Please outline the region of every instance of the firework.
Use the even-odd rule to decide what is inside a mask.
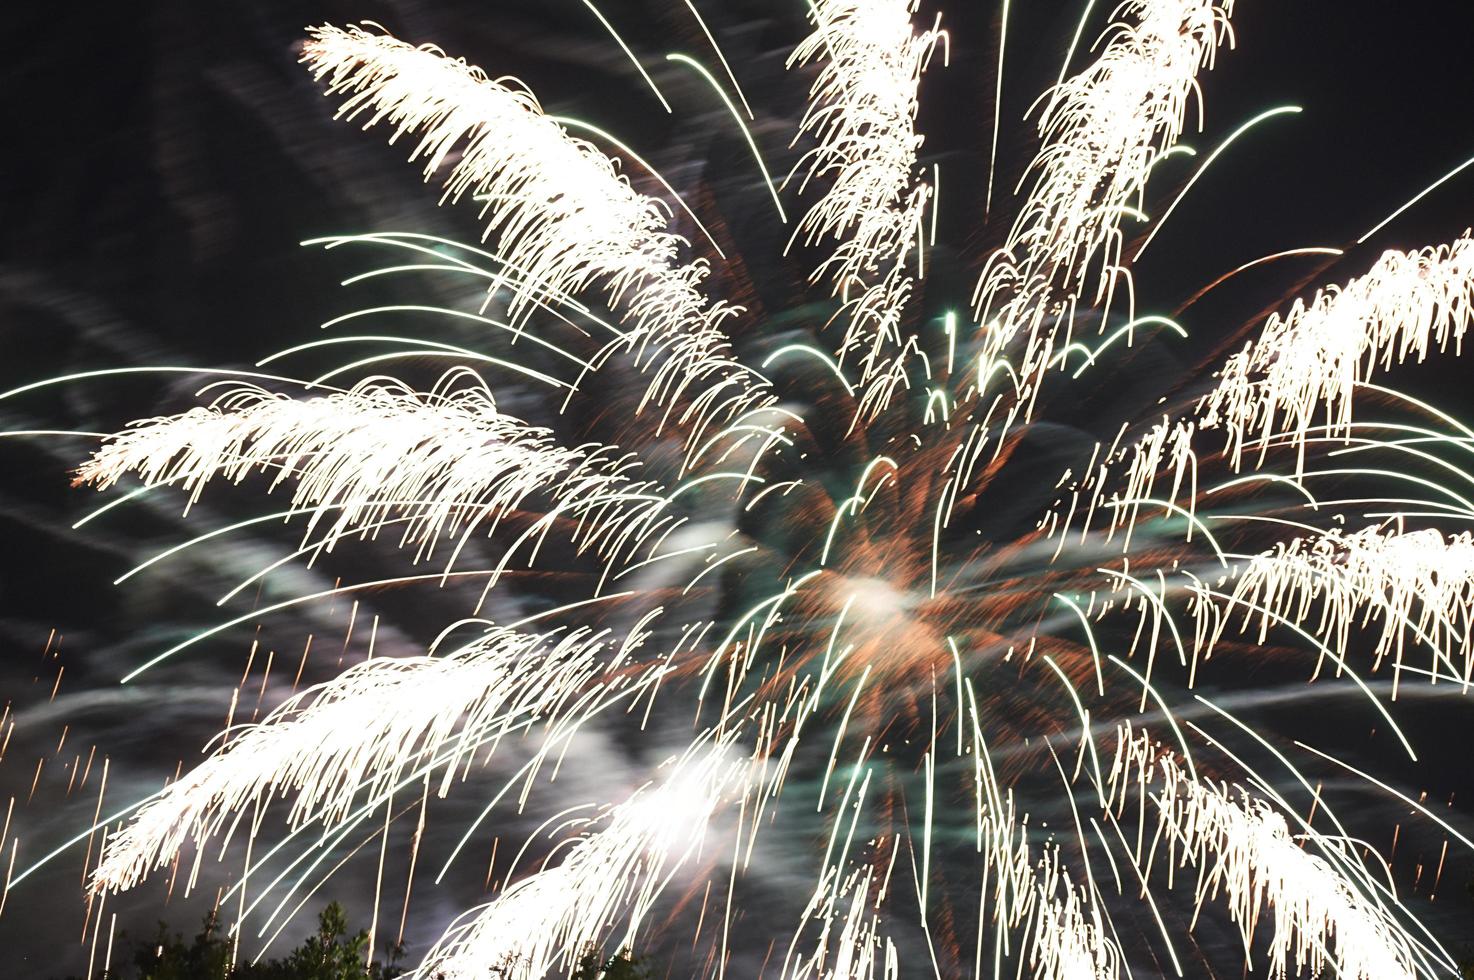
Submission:
[[[1239,465],[1245,442],[1252,436],[1263,449],[1287,437],[1303,442],[1320,411],[1327,413],[1326,435],[1345,436],[1351,432],[1353,395],[1359,383],[1369,380],[1378,364],[1384,369],[1411,356],[1422,362],[1432,350],[1461,349],[1474,291],[1474,243],[1467,234],[1451,244],[1407,253],[1388,252],[1364,275],[1341,287],[1322,290],[1309,303],[1297,302],[1287,314],[1271,316],[1259,339],[1228,359],[1217,385],[1200,407],[1203,427],[1225,428],[1235,463]]]
[[[1150,785],[1159,774],[1163,787],[1154,799],[1159,811],[1159,833],[1183,866],[1198,867],[1196,894],[1199,905],[1222,890],[1248,949],[1256,924],[1266,912],[1273,923],[1269,948],[1270,976],[1284,977],[1292,964],[1296,974],[1320,975],[1331,965],[1336,976],[1362,978],[1409,978],[1416,975],[1413,945],[1377,904],[1368,902],[1347,873],[1364,872],[1343,848],[1307,828],[1306,837],[1337,863],[1307,852],[1289,832],[1284,817],[1242,789],[1232,790],[1191,776],[1170,753],[1162,753],[1153,767],[1150,759],[1155,753],[1149,737],[1134,738],[1126,731],[1113,776]],[[1375,894],[1375,882],[1361,884]]]
[[[368,28],[313,28],[301,58],[345,118],[389,133],[483,228],[476,246],[408,232],[324,239],[411,255],[412,266],[472,278],[480,306],[457,314],[508,339],[495,353],[433,342],[411,352],[454,365],[426,390],[382,375],[335,385],[381,359],[358,360],[315,378],[231,378],[208,404],[107,436],[76,482],[199,498],[214,480],[291,488],[285,519],[304,519],[298,559],[386,536],[430,574],[371,580],[344,589],[477,578],[476,609],[424,656],[373,657],[224,733],[207,759],[138,806],[113,817],[89,887],[105,898],[246,825],[253,840],[273,799],[290,796],[287,841],[320,824],[317,864],[382,808],[386,850],[396,791],[422,783],[419,816],[494,756],[513,767],[460,843],[506,798],[533,807],[582,733],[605,725],[643,746],[649,774],[624,792],[555,812],[517,854],[492,900],[458,920],[420,963],[418,977],[542,977],[570,970],[591,947],[637,945],[658,921],[692,925],[691,956],[708,977],[765,969],[790,980],[1025,974],[1044,980],[1116,980],[1159,949],[1182,976],[1181,938],[1220,908],[1252,966],[1266,937],[1268,972],[1374,980],[1438,976],[1451,960],[1389,884],[1390,863],[1353,838],[1317,787],[1308,817],[1194,717],[1230,722],[1311,785],[1273,744],[1193,688],[1226,657],[1314,652],[1319,683],[1355,685],[1407,750],[1415,750],[1362,674],[1391,665],[1393,698],[1407,673],[1468,685],[1474,674],[1474,539],[1444,526],[1474,516],[1461,463],[1474,431],[1373,379],[1396,364],[1459,348],[1474,316],[1474,244],[1384,254],[1365,274],[1271,315],[1213,376],[1169,379],[1158,404],[1041,476],[1034,451],[1052,408],[1099,366],[1130,355],[1150,327],[1185,334],[1172,319],[1137,315],[1127,244],[1148,221],[1149,180],[1203,110],[1198,78],[1232,42],[1231,0],[1130,0],[1116,7],[1087,64],[1036,102],[1038,151],[1018,184],[1006,237],[984,254],[967,317],[919,315],[941,191],[917,123],[923,76],[951,43],[915,0],[815,0],[787,67],[812,75],[785,192],[811,201],[787,233],[788,246],[828,250],[807,278],[825,313],[800,341],[767,344],[757,315],[723,298],[726,256],[691,207],[639,189],[673,186],[598,127],[549,115],[522,84]],[[746,889],[784,916],[761,967],[734,959]],[[557,599],[516,620],[481,611],[520,572],[558,578]],[[780,822],[804,842],[777,886],[750,871]],[[672,55],[722,95],[784,220],[780,190],[724,84],[688,55]],[[598,439],[531,422],[545,407],[591,414]],[[174,646],[140,671],[221,632],[340,589],[254,611]],[[546,396],[525,413],[491,380],[506,374]],[[689,217],[717,256],[680,233]],[[242,919],[306,857],[265,885]],[[663,105],[661,87],[615,34]]]
[[[700,739],[687,754],[672,762],[660,785],[640,790],[608,813],[598,830],[578,839],[560,864],[519,879],[499,899],[453,926],[421,966],[416,976],[454,980],[485,976],[489,968],[499,968],[516,980],[537,980],[553,968],[571,970],[576,953],[588,943],[603,940],[609,923],[624,918],[627,939],[634,937],[660,890],[662,876],[672,872],[700,848],[710,819],[741,772],[722,740],[710,746]]]
[[[94,888],[121,888],[137,883],[151,867],[172,861],[188,837],[201,846],[231,815],[278,792],[293,791],[292,824],[320,821],[330,827],[347,817],[360,791],[379,796],[417,763],[436,758],[445,768],[439,792],[447,792],[460,760],[536,718],[551,719],[578,708],[598,670],[599,639],[580,632],[554,641],[494,628],[471,645],[441,656],[371,660],[353,667],[333,681],[293,697],[262,721],[231,738],[211,757],[142,808],[125,830],[112,838],[106,858],[93,875]]]

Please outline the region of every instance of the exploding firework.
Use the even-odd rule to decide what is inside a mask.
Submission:
[[[1463,692],[1474,677],[1474,539],[1448,527],[1474,518],[1462,463],[1474,430],[1379,381],[1396,363],[1458,349],[1474,316],[1474,240],[1385,254],[1352,278],[1267,317],[1211,370],[1162,379],[1152,414],[1110,419],[1088,446],[1040,454],[1052,418],[1090,379],[1183,327],[1137,310],[1130,262],[1150,242],[1148,182],[1201,111],[1198,77],[1232,46],[1232,0],[1127,0],[1094,46],[1076,51],[1033,109],[1039,148],[1012,195],[986,175],[988,207],[1012,213],[1004,239],[980,255],[976,281],[936,317],[918,310],[936,237],[940,170],[921,165],[920,80],[950,56],[944,25],[909,0],[815,0],[788,67],[807,76],[808,106],[791,133],[801,151],[785,180],[768,171],[735,71],[674,54],[727,109],[792,253],[823,253],[806,280],[821,315],[802,332],[768,337],[751,309],[720,298],[736,258],[667,180],[597,126],[549,114],[522,84],[370,27],[312,29],[301,59],[346,120],[386,134],[484,228],[475,245],[415,232],[334,237],[318,244],[394,257],[372,275],[427,271],[473,282],[479,306],[448,312],[504,338],[485,348],[375,336],[343,339],[407,345],[305,378],[227,372],[200,408],[132,423],[79,466],[77,483],[199,498],[214,480],[288,488],[301,543],[231,595],[289,564],[383,537],[424,572],[371,579],[258,608],[160,652],[127,679],[272,612],[371,588],[475,583],[474,609],[420,656],[371,656],[223,734],[204,762],[91,829],[104,835],[87,884],[96,901],[193,860],[245,830],[247,870],[303,852],[262,885],[243,918],[280,885],[291,896],[322,876],[325,855],[417,813],[416,850],[432,796],[472,793],[472,773],[512,756],[462,840],[491,834],[499,809],[535,807],[588,730],[609,730],[643,748],[649,770],[626,795],[554,811],[502,870],[499,894],[462,916],[421,960],[416,977],[536,979],[569,971],[589,947],[636,947],[655,929],[689,938],[695,973],[841,979],[1028,973],[1043,980],[1113,980],[1153,957],[1174,971],[1228,960],[1222,949],[1185,943],[1200,928],[1235,933],[1249,968],[1370,980],[1442,976],[1453,960],[1399,898],[1384,858],[1362,843],[1288,755],[1200,689],[1221,689],[1224,664],[1309,662],[1318,684],[1350,687],[1409,756],[1416,751],[1380,695],[1412,679]],[[404,356],[449,365],[430,385],[368,372]],[[750,872],[771,837],[786,841],[781,882]],[[556,594],[528,616],[494,614],[500,594]],[[509,378],[543,395],[525,411],[502,391]],[[269,845],[264,814],[282,797],[286,831]],[[1314,802],[1308,816],[1277,788],[1287,774]],[[738,945],[768,950],[762,963],[734,964]],[[1371,778],[1298,741],[1294,751]],[[149,564],[223,535],[229,528],[171,548]],[[1419,800],[1398,799],[1445,828]]]

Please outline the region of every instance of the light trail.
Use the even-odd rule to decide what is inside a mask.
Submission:
[[[547,114],[524,84],[370,29],[312,29],[302,59],[344,116],[401,141],[446,202],[475,209],[483,243],[393,231],[312,239],[380,262],[342,285],[433,280],[478,293],[462,308],[428,302],[375,306],[328,319],[326,329],[373,317],[435,321],[489,346],[362,332],[292,345],[255,365],[355,354],[312,381],[253,371],[175,367],[90,370],[13,388],[0,400],[150,372],[210,377],[191,411],[130,423],[82,463],[77,481],[100,488],[142,482],[76,521],[78,528],[145,494],[197,499],[251,478],[291,495],[271,513],[233,519],[133,562],[118,584],[185,554],[196,560],[268,523],[302,518],[301,543],[229,591],[286,581],[280,570],[398,548],[423,574],[355,574],[193,632],[122,678],[310,603],[352,598],[347,642],[379,590],[427,587],[476,604],[424,653],[379,652],[268,710],[261,723],[228,727],[202,764],[22,870],[11,886],[113,823],[92,875],[98,944],[106,895],[245,832],[246,869],[226,895],[269,943],[334,872],[377,841],[381,882],[396,791],[418,798],[412,870],[437,796],[470,790],[472,766],[511,737],[527,746],[483,797],[434,878],[448,879],[465,849],[514,808],[533,824],[493,901],[457,920],[412,976],[535,979],[694,920],[691,961],[716,978],[745,969],[743,901],[767,901],[790,925],[783,980],[891,980],[923,970],[1055,980],[1119,980],[1134,960],[1216,970],[1223,950],[1199,948],[1191,930],[1218,894],[1250,960],[1350,980],[1433,980],[1447,957],[1387,870],[1362,863],[1365,833],[1261,732],[1195,692],[1233,682],[1215,649],[1257,666],[1315,652],[1314,683],[1366,701],[1411,761],[1418,753],[1381,698],[1417,681],[1460,695],[1474,679],[1474,530],[1448,531],[1474,519],[1474,431],[1443,410],[1372,380],[1400,363],[1460,349],[1474,317],[1474,249],[1469,240],[1381,256],[1366,273],[1270,316],[1246,344],[1194,324],[1193,339],[1232,351],[1216,375],[1127,373],[1141,351],[1183,354],[1184,322],[1141,312],[1130,264],[1244,135],[1297,107],[1260,112],[1219,142],[1166,203],[1148,187],[1163,161],[1199,155],[1181,140],[1202,108],[1200,76],[1233,41],[1230,0],[1132,0],[1115,8],[1094,46],[1083,37],[1097,5],[1086,2],[1055,84],[1036,100],[1039,152],[1020,178],[1006,237],[980,257],[970,325],[947,290],[938,162],[921,157],[920,80],[951,37],[914,0],[810,0],[808,30],[785,64],[812,72],[780,191],[763,152],[776,117],[757,117],[715,32],[685,0],[726,81],[686,54],[667,55],[718,95],[774,202],[782,251],[823,249],[802,302],[780,310],[662,173],[595,122]],[[1317,808],[1303,820],[1283,794],[1191,715],[1224,719],[1285,767]],[[1022,22],[1002,3],[982,221],[995,203],[1004,84]],[[809,841],[809,877],[763,892],[774,827]],[[629,778],[557,779],[595,734],[628,751]],[[1195,291],[1183,308],[1261,264],[1342,250],[1309,246],[1265,254]],[[427,391],[379,374],[406,360],[452,364]],[[603,13],[584,2],[669,111],[662,90]],[[288,832],[261,840],[264,807],[282,797]],[[704,180],[701,214],[720,215],[725,188]],[[1198,873],[1189,903],[1170,883],[1180,866]],[[91,435],[25,423],[7,436]],[[915,896],[892,881],[905,849]],[[671,230],[690,219],[713,252]],[[1391,215],[1389,222],[1462,171],[1460,166]],[[751,316],[721,295],[764,297]],[[1368,675],[1352,668],[1369,628]],[[478,370],[522,382],[494,390]],[[1160,725],[1169,749],[1132,724]]]

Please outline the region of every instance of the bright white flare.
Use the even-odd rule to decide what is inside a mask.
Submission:
[[[1139,213],[1147,181],[1155,165],[1179,140],[1197,85],[1198,70],[1212,66],[1218,45],[1231,37],[1228,20],[1233,0],[1129,0],[1116,7],[1101,55],[1088,67],[1049,92],[1037,124],[1043,144],[1030,169],[1033,181],[1003,248],[991,255],[973,294],[977,318],[988,329],[986,364],[994,363],[1022,333],[1026,349],[1014,361],[1030,382],[1049,364],[1063,323],[1066,344],[1076,302],[1090,294],[1097,302],[1111,293],[1118,278],[1130,275],[1120,264],[1122,220]],[[1093,292],[1088,272],[1099,267]]]
[[[1263,643],[1270,628],[1282,619],[1304,625],[1334,650],[1347,651],[1352,629],[1364,626],[1375,617],[1382,621],[1376,647],[1376,665],[1388,657],[1400,668],[1409,636],[1432,651],[1434,676],[1446,669],[1449,676],[1467,683],[1474,668],[1470,634],[1474,626],[1474,535],[1467,531],[1450,537],[1434,530],[1400,533],[1373,526],[1350,534],[1330,530],[1314,538],[1296,538],[1248,561],[1236,573],[1231,597],[1243,608],[1243,628],[1258,619],[1258,642]],[[1220,614],[1212,596],[1193,604],[1199,624],[1196,652],[1210,653],[1235,613]]]
[[[590,831],[571,847],[558,865],[541,870],[509,886],[497,900],[470,912],[447,931],[412,976],[424,980],[481,980],[492,975],[511,980],[542,980],[550,970],[570,971],[579,953],[590,944],[599,944],[623,921],[623,935],[614,948],[629,948],[669,878],[700,848],[712,817],[741,782],[747,763],[733,757],[729,738],[715,741],[699,740],[672,764],[659,784],[642,788],[604,815],[602,828]]]
[[[238,482],[257,469],[275,472],[272,487],[291,481],[293,508],[312,511],[306,534],[322,525],[324,547],[355,531],[369,537],[393,519],[405,522],[400,544],[417,543],[424,555],[441,535],[474,528],[487,532],[535,491],[546,490],[562,504],[598,509],[600,519],[585,527],[586,539],[618,528],[623,520],[653,516],[654,507],[627,475],[635,464],[597,448],[564,449],[554,444],[550,433],[500,413],[486,390],[468,387],[446,394],[418,394],[375,379],[349,391],[317,398],[291,399],[252,388],[233,391],[208,408],[195,408],[181,415],[145,420],[113,437],[79,469],[77,481],[106,487],[133,471],[150,486],[176,484],[196,501],[208,481],[217,475]]]
[[[109,837],[91,883],[94,890],[125,889],[175,858],[187,840],[199,846],[219,832],[230,817],[252,803],[295,792],[288,819],[294,828],[318,819],[330,826],[345,818],[362,792],[374,796],[392,787],[411,768],[438,759],[444,770],[439,793],[446,794],[460,760],[497,743],[508,731],[558,714],[586,692],[595,677],[623,661],[622,651],[606,665],[599,660],[606,639],[581,629],[561,637],[542,637],[494,627],[472,643],[447,655],[368,660],[288,700],[263,720],[227,737],[225,745],[143,807],[127,825]]]
[[[1339,288],[1323,288],[1308,304],[1299,300],[1286,315],[1272,314],[1257,341],[1251,341],[1225,364],[1218,384],[1199,406],[1203,428],[1224,428],[1234,463],[1238,466],[1247,440],[1260,439],[1261,453],[1286,432],[1301,450],[1318,414],[1325,408],[1329,437],[1349,435],[1354,390],[1380,367],[1385,370],[1411,356],[1422,362],[1432,349],[1459,348],[1474,316],[1474,241],[1468,232],[1451,244],[1407,252],[1387,251],[1369,272]]]
[[[1325,859],[1309,852],[1289,831],[1284,818],[1240,788],[1208,784],[1188,775],[1170,753],[1151,761],[1156,752],[1145,734],[1135,740],[1126,735],[1111,780],[1148,785],[1157,774],[1163,778],[1160,793],[1153,798],[1159,817],[1158,843],[1164,843],[1176,864],[1198,868],[1196,895],[1198,908],[1221,892],[1248,948],[1258,924],[1267,919],[1271,926],[1269,977],[1284,978],[1292,966],[1295,974],[1332,975],[1347,980],[1411,980],[1418,975],[1415,956],[1408,936],[1379,905],[1352,887],[1350,878]],[[1337,846],[1307,829],[1307,833],[1319,849]]]
[[[365,128],[386,121],[393,129],[392,141],[408,133],[420,135],[410,159],[423,159],[426,179],[449,165],[445,194],[453,202],[469,192],[479,204],[506,270],[498,281],[514,290],[510,308],[515,319],[545,297],[562,298],[599,285],[635,328],[610,349],[628,349],[654,374],[641,404],[669,406],[689,392],[701,419],[729,420],[772,400],[760,376],[734,359],[720,324],[740,310],[722,302],[710,303],[699,290],[709,271],[704,260],[680,261],[685,240],[667,231],[668,207],[634,190],[614,161],[546,115],[533,95],[513,79],[492,79],[479,69],[429,46],[417,48],[384,34],[326,26],[312,29],[302,57],[329,93],[347,96],[337,115],[351,119],[367,114]]]
[[[841,366],[857,356],[864,412],[872,416],[885,408],[898,385],[904,382],[904,360],[911,349],[900,322],[914,282],[906,262],[921,245],[925,214],[934,189],[916,174],[916,160],[924,138],[916,130],[919,79],[943,34],[937,29],[916,33],[911,22],[917,0],[818,0],[809,7],[815,30],[795,50],[788,64],[822,63],[800,129],[819,141],[797,165],[807,169],[804,185],[814,179],[830,181],[821,199],[809,209],[796,231],[811,242],[826,236],[839,243],[811,277],[813,283],[827,277],[843,300],[848,321],[838,355]]]

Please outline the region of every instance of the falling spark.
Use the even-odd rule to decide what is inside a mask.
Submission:
[[[1350,878],[1323,858],[1304,850],[1289,832],[1284,818],[1243,791],[1193,780],[1169,753],[1156,760],[1154,772],[1142,774],[1148,782],[1159,773],[1163,784],[1155,800],[1164,844],[1179,864],[1199,869],[1195,893],[1199,907],[1220,890],[1242,932],[1246,948],[1266,911],[1272,924],[1269,975],[1281,978],[1292,965],[1295,973],[1320,976],[1329,965],[1336,976],[1361,980],[1393,980],[1417,976],[1412,944],[1383,909],[1355,889]],[[1117,757],[1117,775],[1130,771],[1133,763],[1151,768],[1149,738],[1132,746],[1129,736],[1122,744],[1135,759]],[[1335,844],[1311,834],[1319,847],[1330,848]]]
[[[828,237],[839,243],[810,280],[829,279],[843,299],[848,322],[840,348],[839,365],[857,351],[867,414],[882,412],[904,379],[903,359],[909,352],[902,338],[901,317],[915,281],[906,260],[920,244],[918,231],[934,189],[917,175],[916,159],[923,141],[916,129],[919,81],[938,43],[945,43],[945,34],[935,29],[919,33],[911,26],[916,0],[818,0],[809,8],[816,30],[795,50],[789,64],[822,62],[800,130],[818,141],[799,164],[808,170],[803,185],[821,175],[834,175],[824,195],[806,214],[794,232],[810,243]]]
[[[586,829],[559,865],[540,870],[511,884],[491,904],[467,914],[430,952],[413,976],[457,980],[485,977],[489,971],[502,970],[510,980],[537,980],[551,969],[568,970],[588,943],[599,940],[622,913],[627,922],[619,948],[628,947],[663,884],[663,877],[674,872],[700,845],[707,825],[743,768],[732,761],[725,743],[698,744],[673,763],[661,784],[639,790],[605,816],[598,831]]]
[[[1286,314],[1271,316],[1260,337],[1227,360],[1218,384],[1200,407],[1204,427],[1222,428],[1236,464],[1251,438],[1261,445],[1286,431],[1302,445],[1318,415],[1324,410],[1330,436],[1346,436],[1350,431],[1354,390],[1378,369],[1384,370],[1411,357],[1421,363],[1434,350],[1458,349],[1474,315],[1474,241],[1467,233],[1451,244],[1408,252],[1387,252],[1366,274],[1340,287],[1321,290],[1309,303],[1299,302]]]
[[[289,787],[297,792],[291,818],[295,826],[316,819],[332,825],[345,817],[360,790],[380,791],[393,784],[407,767],[452,743],[458,746],[444,770],[440,790],[442,796],[456,775],[456,756],[506,735],[529,717],[549,711],[575,696],[599,667],[596,656],[604,644],[584,631],[549,640],[493,628],[477,641],[447,656],[364,661],[332,681],[299,694],[244,731],[139,811],[130,823],[110,837],[92,883],[94,889],[126,887],[174,859],[187,838],[199,844],[219,831],[231,814]]]
[[[497,233],[501,258],[516,275],[504,283],[513,290],[512,315],[529,310],[533,296],[566,295],[596,282],[604,285],[613,302],[623,302],[634,328],[617,345],[643,351],[646,366],[656,361],[655,352],[667,352],[643,400],[667,405],[692,386],[714,377],[734,390],[716,409],[729,419],[765,402],[761,377],[732,359],[720,323],[741,311],[721,303],[709,304],[698,289],[709,271],[702,261],[679,263],[677,254],[684,241],[665,231],[666,217],[659,202],[635,192],[609,159],[546,116],[528,90],[503,84],[461,61],[451,61],[432,48],[415,48],[386,35],[326,27],[315,29],[302,57],[331,93],[347,97],[338,115],[351,119],[369,112],[368,126],[385,121],[399,133],[423,131],[411,159],[423,158],[426,178],[437,172],[463,140],[446,182],[446,199],[457,200],[468,193],[481,203],[489,234]],[[557,209],[534,209],[518,202],[560,200]]]

